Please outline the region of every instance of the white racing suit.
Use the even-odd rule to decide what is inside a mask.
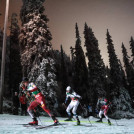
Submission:
[[[71,113],[70,112],[72,108],[72,112],[75,117],[76,115],[76,119],[78,117],[76,113],[78,105],[79,105],[79,99],[81,99],[81,96],[77,94],[75,93],[77,92],[73,92],[71,93],[66,93],[66,97],[65,104],[67,102],[68,98],[71,98],[71,101],[66,110],[67,114],[68,112],[69,117],[71,117]]]

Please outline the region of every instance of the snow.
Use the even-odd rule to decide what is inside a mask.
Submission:
[[[97,119],[93,117],[90,117],[90,121],[92,122],[92,127],[91,125],[87,119],[84,119],[80,117],[81,123],[81,124],[86,125],[90,126],[89,127],[83,126],[73,126],[77,123],[75,122],[64,122],[65,118],[58,117],[58,121],[59,119],[63,126],[57,126],[49,128],[40,129],[38,130],[33,127],[24,127],[20,124],[25,124],[32,120],[31,119],[29,116],[20,116],[5,114],[1,114],[0,117],[0,134],[39,134],[61,134],[100,134],[134,134],[134,126],[133,128],[134,119],[129,119],[131,120],[126,119],[116,120],[111,119],[111,121],[113,125],[111,126],[110,126],[106,123],[95,123],[94,121],[98,120]],[[42,122],[43,125],[48,125],[53,124],[53,121],[49,118],[51,117],[45,117],[41,116],[40,118]],[[103,119],[104,122],[106,122],[106,119]],[[118,125],[125,125],[123,126],[117,126],[118,123]],[[117,124],[115,123],[117,122]]]

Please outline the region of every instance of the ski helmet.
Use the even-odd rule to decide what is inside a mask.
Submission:
[[[69,85],[66,89],[66,91],[70,91],[69,92],[71,91],[71,87]]]

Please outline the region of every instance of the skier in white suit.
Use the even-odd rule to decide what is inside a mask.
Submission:
[[[72,112],[75,117],[76,117],[77,121],[77,125],[80,125],[80,121],[76,112],[79,104],[79,100],[81,99],[81,96],[77,94],[75,94],[77,93],[73,91],[69,85],[66,89],[66,95],[65,106],[69,97],[70,99],[71,97],[71,101],[66,110],[67,114],[68,114],[69,118],[64,121],[72,121],[72,117],[70,112],[72,108]]]

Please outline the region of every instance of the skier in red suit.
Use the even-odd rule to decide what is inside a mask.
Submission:
[[[108,124],[111,125],[111,123],[107,115],[108,109],[109,109],[109,105],[107,99],[105,99],[101,97],[98,99],[97,106],[98,107],[100,108],[99,116],[100,118],[101,119],[96,122],[102,122],[102,116],[104,113],[105,118],[108,120]]]
[[[28,92],[28,91],[32,93],[34,95],[35,99],[35,100],[30,103],[30,105],[27,110],[29,114],[33,120],[33,122],[28,123],[31,125],[38,125],[38,121],[36,116],[34,112],[34,108],[38,106],[39,104],[41,108],[46,112],[47,112],[48,115],[53,119],[54,123],[54,124],[58,124],[58,121],[55,117],[46,106],[45,99],[45,97],[44,96],[34,83],[30,82],[32,83],[29,82],[27,78],[23,78],[23,80],[21,86],[21,87],[23,90],[24,91]]]

